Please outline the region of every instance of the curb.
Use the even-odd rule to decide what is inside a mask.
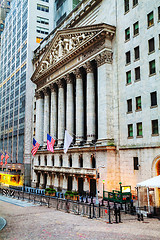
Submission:
[[[4,218],[0,217],[0,231],[4,228],[6,224],[6,220]]]

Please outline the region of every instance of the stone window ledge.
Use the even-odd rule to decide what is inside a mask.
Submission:
[[[158,107],[158,105],[153,105],[155,106],[150,106],[150,109],[153,109]]]
[[[159,136],[159,134],[151,134],[152,138],[153,137]]]
[[[151,74],[149,74],[149,77],[151,77],[157,74],[155,73]]]
[[[143,134],[142,136],[136,136],[136,138],[143,138]]]

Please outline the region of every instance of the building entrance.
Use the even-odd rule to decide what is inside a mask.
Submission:
[[[91,196],[95,196],[96,194],[96,179],[90,179],[90,192]]]
[[[72,191],[72,177],[70,175],[68,178],[68,184],[67,189],[68,191]]]
[[[78,190],[79,194],[83,194],[83,178],[78,178]]]

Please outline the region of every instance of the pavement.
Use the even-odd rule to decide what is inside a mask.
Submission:
[[[102,239],[112,240],[160,240],[160,221],[157,219],[153,219],[147,218],[142,222],[137,221],[135,218],[126,218],[123,223],[115,224],[108,224],[107,222],[99,220],[91,219],[84,217],[55,210],[54,208],[49,208],[45,206],[41,206],[35,205],[30,207],[27,202],[23,201],[22,207],[19,205],[12,202],[13,199],[3,197],[7,199],[0,200],[0,216],[5,219],[6,219],[7,223],[5,227],[0,231],[0,240],[39,240],[43,239],[48,240],[48,239],[61,240],[67,239],[72,240],[78,240],[82,239],[91,240],[104,240]]]

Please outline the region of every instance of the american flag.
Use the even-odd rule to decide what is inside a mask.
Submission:
[[[1,165],[3,165],[3,162],[4,156],[5,155],[1,154]]]
[[[33,137],[33,142],[32,151],[31,152],[33,156],[35,155],[40,145]]]
[[[53,147],[54,147],[55,142],[55,138],[54,140],[48,133],[47,135],[47,150],[53,153],[54,151]]]
[[[5,151],[5,166],[7,164],[7,160],[9,157],[9,156]]]

